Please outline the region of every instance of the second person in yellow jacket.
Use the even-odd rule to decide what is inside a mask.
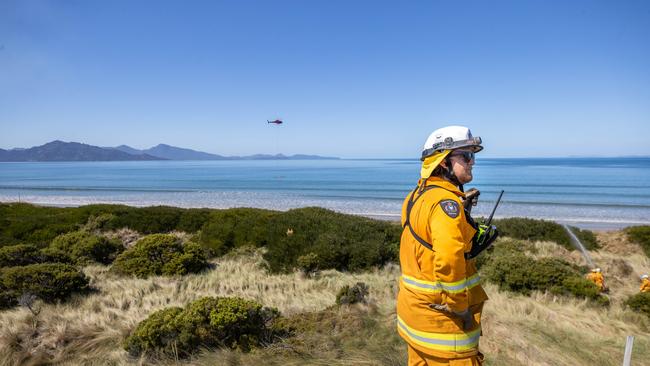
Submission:
[[[601,293],[602,292],[606,290],[606,289],[603,275],[600,268],[595,268],[591,270],[591,272],[586,275],[586,279],[587,279],[597,285]]]
[[[641,279],[640,292],[650,292],[650,279],[648,275],[647,274],[643,274],[645,275],[642,275],[640,279]]]

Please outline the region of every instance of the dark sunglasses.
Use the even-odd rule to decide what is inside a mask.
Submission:
[[[459,151],[461,152],[456,152],[450,155],[451,156],[462,156],[462,157],[466,164],[475,159],[475,153],[471,151]]]

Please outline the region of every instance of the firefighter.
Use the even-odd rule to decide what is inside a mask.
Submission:
[[[641,283],[640,288],[640,292],[650,292],[650,279],[648,275],[649,274],[645,274],[640,277]]]
[[[597,285],[600,291],[600,292],[604,292],[606,289],[604,281],[604,277],[602,273],[600,268],[593,268],[590,273],[589,272],[586,276],[587,280],[591,281],[592,282]]]
[[[434,131],[426,141],[422,154],[421,177],[416,188],[406,197],[402,210],[403,231],[400,246],[400,261],[402,273],[397,302],[397,326],[399,334],[408,343],[408,365],[482,365],[483,357],[478,348],[479,337],[481,333],[480,321],[483,304],[488,298],[480,283],[480,279],[473,259],[465,259],[471,250],[478,228],[465,208],[468,198],[463,191],[463,185],[471,181],[473,177],[474,154],[482,150],[480,137],[473,137],[469,129],[461,126],[449,126]]]

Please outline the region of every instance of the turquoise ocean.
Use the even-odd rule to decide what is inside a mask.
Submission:
[[[402,160],[398,159],[370,160],[341,159],[337,160],[273,160],[193,161],[0,163],[0,202],[27,202],[46,205],[73,206],[98,203],[115,203],[136,206],[165,205],[184,207],[207,207],[211,208],[254,207],[282,210],[308,206],[319,206],[342,212],[398,221],[403,200],[417,182],[420,164],[419,160]],[[479,158],[474,168],[474,181],[465,187],[476,187],[482,192],[478,206],[474,210],[474,216],[488,216],[500,190],[506,190],[495,217],[521,216],[546,219],[592,229],[613,229],[631,225],[650,224],[650,158],[589,158],[499,159]]]

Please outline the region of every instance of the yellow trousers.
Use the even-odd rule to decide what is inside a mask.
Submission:
[[[415,349],[408,345],[408,366],[480,366],[483,364],[484,356],[480,352],[476,355],[469,357],[457,359],[453,359],[441,358],[423,353]]]

